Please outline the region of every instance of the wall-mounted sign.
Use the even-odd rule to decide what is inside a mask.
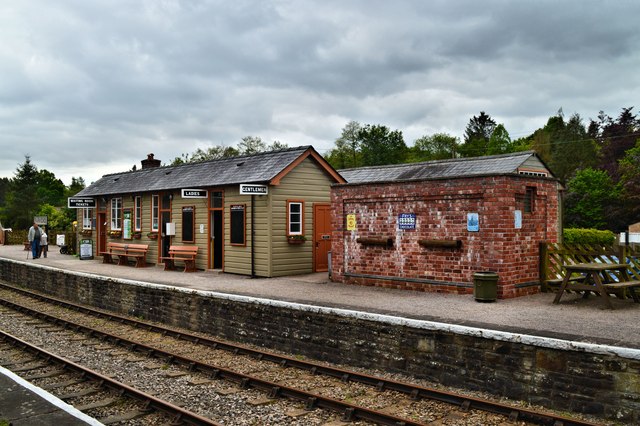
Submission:
[[[348,231],[354,231],[357,229],[357,225],[356,216],[355,214],[348,214],[346,218],[346,227]]]
[[[416,230],[416,213],[400,213],[398,216],[398,228],[402,230]]]
[[[123,215],[123,239],[131,239],[132,237],[132,218],[131,220],[132,215],[131,210],[127,209],[125,209]]]
[[[68,197],[68,208],[96,208],[96,201],[94,198],[72,197]]]
[[[248,184],[240,184],[240,195],[268,195],[268,185]]]
[[[521,229],[522,227],[522,211],[520,210],[515,210],[514,213],[514,223],[515,229]]]
[[[181,192],[181,197],[184,198],[207,198],[208,194],[207,190],[199,189],[182,189]]]
[[[47,225],[48,223],[48,216],[44,215],[46,216],[34,216],[34,220],[33,221],[39,225]]]
[[[470,232],[478,232],[479,230],[479,217],[478,213],[468,213],[467,216],[467,230]]]

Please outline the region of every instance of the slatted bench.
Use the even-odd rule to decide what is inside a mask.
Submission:
[[[181,261],[185,263],[184,272],[196,272],[195,262],[198,251],[198,246],[170,246],[169,251],[169,257],[161,257],[161,259],[164,263],[164,270],[176,270],[175,261]]]
[[[640,297],[636,294],[636,290],[640,285],[640,280],[631,280],[629,281],[624,281],[612,283],[607,283],[603,284],[603,285],[607,291],[611,290],[611,292],[617,294],[615,295],[619,297],[624,296],[624,293],[628,288],[635,303],[640,303]]]
[[[146,266],[146,257],[148,250],[148,244],[133,244],[109,242],[107,244],[107,250],[98,254],[103,256],[103,263],[113,263],[113,256],[118,256],[118,265],[129,265],[129,257],[135,261],[135,267],[142,267]]]

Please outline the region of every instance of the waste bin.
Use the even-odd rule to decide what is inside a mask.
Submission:
[[[474,284],[474,297],[476,301],[485,302],[494,302],[497,298],[497,285],[499,277],[497,273],[490,271],[486,271],[484,272],[477,272],[473,274]]]

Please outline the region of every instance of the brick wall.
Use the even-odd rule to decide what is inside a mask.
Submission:
[[[348,283],[441,292],[471,293],[473,289],[473,272],[494,271],[499,274],[498,297],[508,298],[537,292],[539,288],[538,245],[541,241],[557,242],[558,229],[558,193],[556,180],[511,175],[412,182],[332,186],[333,217],[332,260],[332,280]],[[399,230],[397,222],[399,213],[416,213],[416,230]],[[461,248],[426,247],[419,244],[419,240],[461,241]],[[479,213],[479,232],[471,232],[467,230],[467,213]],[[393,246],[387,247],[358,243],[358,239],[393,239]],[[524,202],[528,187],[533,191],[532,213],[525,212]],[[346,231],[346,218],[348,214],[356,214],[357,230]],[[522,210],[522,228],[515,229],[515,210]]]
[[[640,351],[636,350],[570,342],[499,332],[479,333],[477,329],[328,308],[314,307],[275,301],[263,301],[242,296],[220,295],[70,272],[12,260],[0,259],[0,279],[71,301],[209,334],[228,340],[274,349],[319,360],[404,374],[451,386],[486,392],[570,412],[588,413],[627,424],[637,424],[640,420]]]

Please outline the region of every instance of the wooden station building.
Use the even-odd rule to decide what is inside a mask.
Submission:
[[[560,184],[536,154],[531,151],[504,155],[352,169],[338,171],[349,183],[332,186],[333,223],[332,280],[348,283],[438,292],[469,293],[473,292],[473,277],[476,272],[496,272],[499,276],[497,296],[505,298],[534,293],[539,290],[539,242],[557,242],[560,231]]]
[[[108,242],[148,244],[147,263],[160,263],[172,245],[193,245],[199,247],[195,265],[199,269],[215,269],[231,273],[270,277],[328,271],[328,252],[331,248],[330,209],[330,185],[346,182],[311,146],[306,146],[252,155],[164,167],[149,153],[140,170],[106,175],[77,194],[74,199],[88,200],[87,208],[78,208],[79,238],[90,241],[94,257],[105,251]]]

